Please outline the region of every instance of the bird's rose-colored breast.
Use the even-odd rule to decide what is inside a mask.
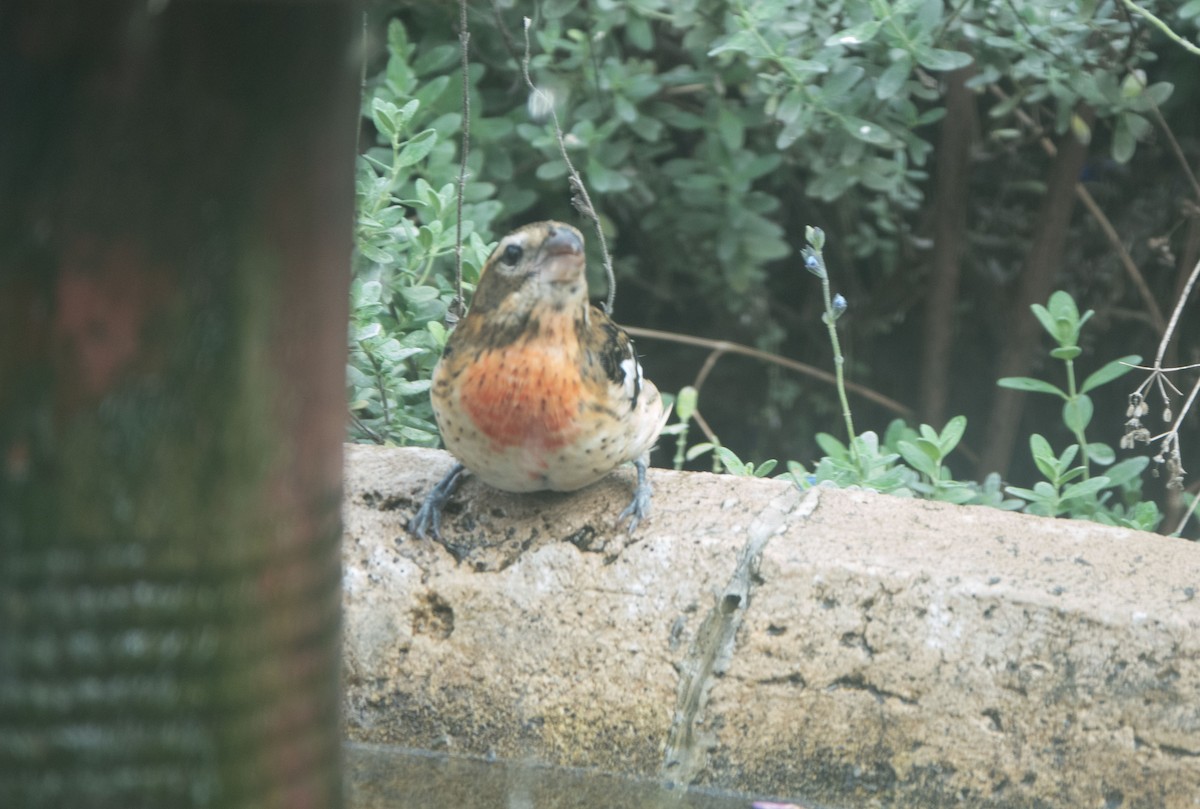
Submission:
[[[510,346],[506,350],[486,352],[466,370],[462,384],[460,401],[475,427],[498,447],[526,446],[549,450],[559,449],[574,439],[578,431],[577,420],[583,391],[577,368],[568,358],[533,346],[519,348]]]

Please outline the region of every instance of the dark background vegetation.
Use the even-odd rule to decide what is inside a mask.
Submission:
[[[531,18],[530,76],[553,97],[566,142],[608,233],[619,285],[614,316],[624,324],[742,343],[826,369],[832,368],[818,285],[799,260],[806,224],[823,227],[832,284],[850,303],[839,323],[850,378],[912,408],[909,423],[941,424],[957,413],[969,417],[963,448],[951,464],[959,478],[999,471],[1016,482],[1032,478],[1027,436],[1040,431],[1059,449],[1071,442],[1055,399],[999,389],[999,377],[1031,375],[1063,384],[1062,370],[1028,308],[1060,288],[1096,314],[1083,330],[1082,375],[1125,353],[1152,358],[1182,284],[1199,258],[1200,61],[1120,2],[930,0],[813,2],[710,0],[546,0],[540,3],[470,0],[471,146],[464,222],[468,285],[495,239],[528,220],[559,218],[592,230],[573,209],[553,124],[522,78],[525,15]],[[423,383],[437,355],[440,319],[452,294],[455,206],[462,105],[457,2],[376,2],[368,18],[360,205],[377,213],[360,222],[351,380],[356,437],[434,445]],[[833,387],[755,359],[728,355],[715,364],[700,393],[700,410],[715,433],[742,458],[815,459],[817,431],[842,432]],[[645,372],[668,393],[695,382],[707,349],[642,338]],[[1095,392],[1096,415],[1088,436],[1116,446],[1139,372]],[[1142,3],[1185,37],[1196,39],[1200,2]],[[1186,310],[1167,365],[1198,362],[1196,319]],[[857,428],[882,430],[896,414],[852,396]],[[1197,441],[1194,413],[1182,434],[1184,467]],[[388,386],[404,412],[383,413]],[[592,294],[603,297],[603,275],[596,272]],[[1160,432],[1157,403],[1145,422]],[[1186,394],[1195,372],[1175,376]],[[1081,188],[1095,201],[1095,212],[1081,204]]]

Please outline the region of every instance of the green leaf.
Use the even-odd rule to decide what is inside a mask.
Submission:
[[[743,462],[729,447],[719,446],[714,451],[720,459],[727,471],[736,476],[746,476],[751,473],[752,467],[748,464]]]
[[[1121,521],[1124,527],[1150,532],[1155,531],[1161,519],[1161,515],[1156,504],[1152,501],[1143,501],[1136,504],[1130,512],[1129,517]]]
[[[1146,456],[1136,456],[1122,461],[1109,468],[1105,473],[1109,480],[1112,487],[1122,486],[1140,476],[1150,462],[1150,458]]]
[[[1106,466],[1113,463],[1115,459],[1115,453],[1109,445],[1099,442],[1091,442],[1086,445],[1086,453],[1089,460],[1098,464]]]
[[[357,307],[379,303],[382,297],[382,284],[376,280],[370,280],[362,283],[359,288],[356,303]]]
[[[406,56],[408,51],[409,43],[406,30],[402,22],[398,18],[394,18],[389,21],[387,33],[388,47],[391,52]]]
[[[727,37],[716,40],[717,44],[709,49],[707,53],[709,57],[716,56],[727,51],[757,54],[759,46],[753,31],[742,29]]]
[[[727,106],[720,106],[717,117],[717,131],[723,143],[730,152],[736,152],[742,149],[745,133],[744,126],[739,116]]]
[[[1050,355],[1052,358],[1066,361],[1075,360],[1083,351],[1080,347],[1072,345],[1073,346],[1061,346],[1051,350]]]
[[[374,98],[372,104],[372,120],[377,130],[390,141],[397,133],[398,129],[397,120],[400,116],[400,108],[392,102],[378,98]]]
[[[1114,380],[1134,370],[1133,366],[1141,363],[1142,359],[1141,355],[1128,355],[1115,360],[1111,361],[1087,377],[1080,388],[1080,393],[1085,393],[1101,385]]]
[[[933,499],[944,502],[956,504],[966,504],[976,499],[977,493],[968,485],[955,483],[943,486],[939,486],[934,490]]]
[[[538,179],[545,180],[552,180],[566,175],[568,171],[566,164],[561,158],[539,164],[535,171],[535,175]]]
[[[864,68],[858,65],[850,65],[830,75],[821,87],[821,96],[832,102],[838,101],[861,79],[865,72]]]
[[[1132,157],[1136,149],[1137,140],[1133,133],[1128,120],[1131,113],[1118,116],[1114,129],[1111,147],[1111,155],[1114,160],[1121,164],[1127,163]]]
[[[1086,395],[1080,394],[1064,403],[1062,417],[1065,425],[1076,434],[1084,433],[1093,416],[1094,406],[1090,397]]]
[[[900,91],[911,74],[912,70],[912,59],[908,54],[904,54],[885,69],[880,75],[876,82],[874,91],[876,98],[883,100],[893,97]]]
[[[1141,97],[1154,105],[1161,105],[1167,101],[1173,93],[1174,85],[1169,82],[1158,82],[1145,88]]]
[[[863,44],[873,39],[881,27],[881,21],[872,19],[838,32],[826,38],[824,44],[829,47],[838,46],[846,46],[851,47]]]
[[[1048,480],[1056,480],[1059,474],[1058,465],[1058,459],[1047,440],[1039,434],[1035,433],[1030,436],[1030,447],[1032,457],[1043,476]]]
[[[929,442],[920,439],[915,443],[902,440],[897,443],[897,449],[901,456],[909,465],[929,478],[935,481],[938,476],[938,466],[936,455],[931,455]],[[935,454],[937,448],[932,448]]]
[[[460,46],[456,43],[445,43],[424,50],[412,63],[413,72],[418,76],[424,76],[441,73],[457,62],[460,54]]]
[[[626,26],[626,34],[631,45],[644,52],[651,52],[654,48],[654,41],[653,30],[645,17],[630,14]]]
[[[698,390],[694,387],[689,385],[680,389],[675,400],[675,413],[680,422],[688,423],[696,412],[698,400]]]
[[[427,330],[433,338],[435,343],[439,348],[444,347],[448,336],[445,326],[440,321],[431,321],[425,325]]]
[[[1065,488],[1059,498],[1063,501],[1091,496],[1110,486],[1110,480],[1107,476],[1101,475],[1071,485]]]
[[[814,438],[820,449],[829,457],[835,459],[849,459],[849,451],[845,444],[831,434],[823,433],[817,433]]]
[[[842,127],[854,137],[864,142],[876,145],[886,146],[894,144],[895,140],[889,131],[878,125],[854,116],[843,116],[841,120]]]
[[[1055,318],[1046,307],[1036,303],[1031,305],[1030,309],[1044,329],[1050,336],[1056,339],[1058,334],[1057,325]]]
[[[590,183],[594,192],[603,193],[624,191],[629,189],[632,184],[628,177],[622,173],[603,165],[595,160],[589,160],[586,178]]]
[[[1025,377],[1006,377],[998,380],[996,384],[1001,387],[1029,392],[1039,392],[1058,396],[1066,401],[1068,397],[1067,393],[1050,383],[1033,378]]]
[[[432,385],[431,379],[421,379],[419,380],[401,380],[395,383],[395,390],[397,394],[402,397],[409,397],[427,394]]]
[[[437,299],[441,293],[434,287],[426,285],[419,286],[405,287],[400,290],[402,295],[409,303],[416,304],[425,303]]]
[[[405,143],[400,150],[395,162],[395,166],[402,167],[413,165],[426,158],[436,144],[437,140],[435,129],[426,129]]]
[[[940,71],[949,71],[969,66],[974,60],[970,53],[934,48],[924,50],[918,50],[916,54],[917,61],[923,66],[931,70]]]
[[[1019,497],[1031,502],[1038,501],[1044,499],[1042,494],[1034,490],[1012,486],[1005,486],[1005,492],[1014,496]]]
[[[786,93],[776,108],[774,114],[776,119],[785,124],[789,124],[796,120],[808,102],[804,92],[798,88],[793,88]]]
[[[949,455],[957,446],[965,434],[967,423],[967,416],[960,415],[954,417],[945,425],[937,442],[943,457]]]
[[[367,242],[363,242],[358,245],[358,250],[364,257],[373,262],[384,265],[390,265],[396,262],[396,257],[390,253]]]
[[[1079,143],[1085,146],[1091,144],[1092,134],[1092,129],[1089,123],[1081,116],[1077,114],[1072,114],[1070,124],[1071,132]]]
[[[819,61],[813,60],[801,59],[789,56],[785,56],[779,59],[779,64],[781,68],[791,73],[800,75],[814,73],[825,73],[829,71],[829,66]]]
[[[402,346],[398,340],[394,338],[389,338],[380,345],[377,350],[378,355],[392,363],[398,363],[410,357],[424,353],[426,349],[420,347],[410,346]]]

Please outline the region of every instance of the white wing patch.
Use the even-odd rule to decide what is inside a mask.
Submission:
[[[622,389],[625,397],[629,399],[632,404],[636,405],[641,389],[643,380],[643,371],[633,352],[633,346],[631,341],[629,347],[630,355],[619,364],[624,374]]]

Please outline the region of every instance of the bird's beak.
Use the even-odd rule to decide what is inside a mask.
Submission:
[[[551,232],[544,244],[545,252],[549,255],[582,255],[584,250],[582,241],[578,233],[572,228],[559,226],[552,228]]]
[[[542,251],[546,266],[545,278],[551,282],[564,283],[577,281],[583,272],[584,262],[584,249],[582,239],[575,229],[564,226],[555,226],[551,231],[543,245]]]

